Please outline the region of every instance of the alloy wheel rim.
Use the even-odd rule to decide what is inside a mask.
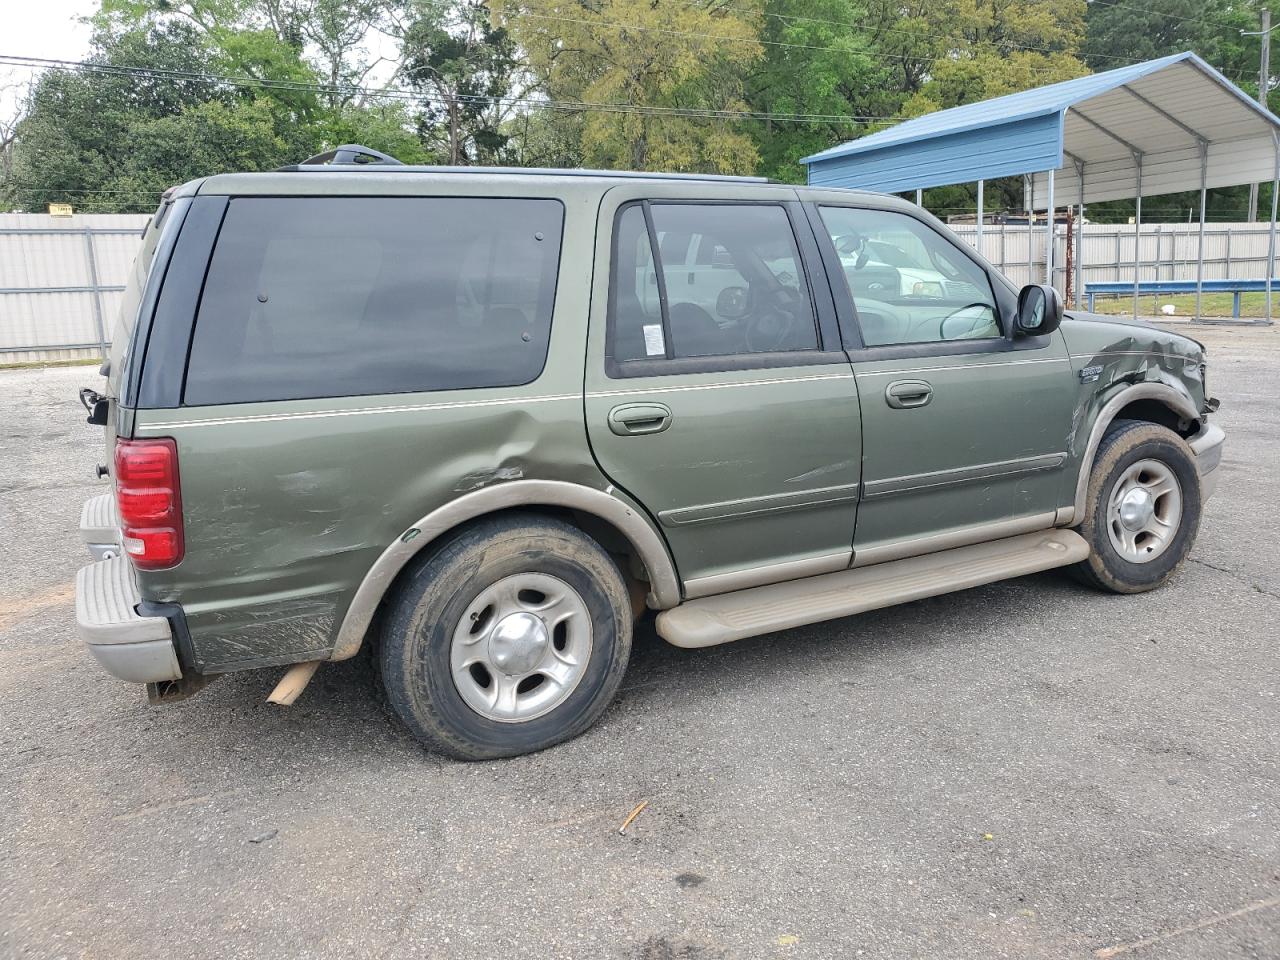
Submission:
[[[452,680],[465,703],[478,714],[494,721],[509,723],[524,722],[546,714],[564,702],[581,681],[590,657],[593,641],[591,619],[585,602],[573,587],[553,575],[528,572],[505,577],[485,588],[468,606],[453,633],[450,655]]]
[[[1108,502],[1107,527],[1111,544],[1122,558],[1133,563],[1147,563],[1159,557],[1170,546],[1180,526],[1183,500],[1181,486],[1175,474],[1167,464],[1155,459],[1144,459],[1131,464],[1116,481]]]

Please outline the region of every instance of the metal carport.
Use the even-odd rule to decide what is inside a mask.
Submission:
[[[1203,276],[1205,194],[1208,188],[1273,181],[1266,293],[1269,324],[1275,254],[1277,196],[1280,186],[1280,121],[1193,52],[1183,53],[922,116],[803,159],[810,185],[857,188],[893,193],[978,181],[978,241],[982,235],[983,180],[1020,175],[1028,185],[1028,210],[1080,205],[1081,220],[1087,202],[1136,197],[1135,236],[1141,227],[1141,196],[1199,189],[1200,209],[1196,317],[1200,319]],[[1053,276],[1052,215],[1045,220],[1050,239],[1046,257],[1047,283]],[[1138,312],[1138,268],[1135,258],[1134,315]],[[1076,292],[1080,296],[1081,257],[1076,258]]]

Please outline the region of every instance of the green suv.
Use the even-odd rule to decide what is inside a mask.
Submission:
[[[352,145],[278,172],[212,176],[171,190],[149,226],[128,287],[108,366],[108,394],[82,393],[92,422],[105,426],[112,491],[85,504],[81,532],[96,559],[77,576],[78,629],[97,661],[120,679],[148,684],[152,700],[180,699],[226,671],[289,665],[273,699],[290,703],[319,665],[371,649],[392,708],[423,743],[461,758],[490,758],[537,750],[585,731],[618,691],[638,617],[654,610],[658,635],[680,647],[703,647],[1061,566],[1103,590],[1139,592],[1164,584],[1188,554],[1217,473],[1224,433],[1208,421],[1204,349],[1192,340],[1148,326],[1069,314],[1050,286],[1015,287],[923,210],[891,197],[734,178],[576,171],[418,168]]]

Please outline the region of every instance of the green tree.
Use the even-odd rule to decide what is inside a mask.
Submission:
[[[431,2],[419,4],[412,8],[416,16],[402,35],[402,72],[412,87],[422,95],[418,126],[425,145],[451,164],[509,162],[508,135],[502,124],[512,110],[502,99],[510,95],[512,76],[517,66],[516,42],[502,25],[493,25],[486,0],[457,0],[448,6]]]
[[[754,173],[760,156],[745,124],[733,120],[691,115],[690,111],[746,111],[744,72],[761,57],[758,8],[747,2],[731,5],[711,0],[585,0],[563,3],[530,0],[504,3],[498,12],[526,53],[526,66],[540,90],[553,99],[618,104],[622,109],[584,109],[581,137],[582,160],[593,167]],[[625,108],[634,106],[657,108],[646,112]]]
[[[13,151],[12,172],[8,189],[18,206],[39,210],[52,201],[69,201],[84,209],[151,209],[164,189],[182,180],[185,169],[159,168],[144,174],[135,155],[146,127],[206,104],[231,109],[236,97],[216,84],[199,76],[210,70],[207,52],[191,28],[176,22],[113,34],[97,32],[90,61],[102,69],[72,73],[50,70],[34,85],[28,115],[18,125]],[[195,145],[183,142],[178,147],[188,154]],[[129,71],[140,70],[154,71],[140,75]]]
[[[877,51],[874,36],[864,28],[867,12],[863,0],[770,0],[765,5],[762,35],[766,54],[748,76],[748,100],[753,111],[770,114],[800,114],[838,117],[871,117],[892,115],[903,98],[893,86],[893,69]],[[760,120],[754,132],[761,158],[759,173],[786,181],[803,180],[804,172],[798,161],[803,157],[859,135],[867,129],[866,122],[834,119],[827,121],[797,120]]]
[[[1258,38],[1242,37],[1240,30],[1259,30],[1258,10],[1261,5],[1223,0],[1162,0],[1160,4],[1093,3],[1088,6],[1086,35],[1082,47],[1083,60],[1095,71],[1107,70],[1131,62],[1152,59],[1192,49],[1231,78],[1256,93],[1258,62]]]
[[[1084,75],[1089,68],[1076,56],[1084,36],[1085,0],[946,0],[942,3],[927,5],[923,20],[930,43],[929,63],[903,109],[908,116],[974,102]]]

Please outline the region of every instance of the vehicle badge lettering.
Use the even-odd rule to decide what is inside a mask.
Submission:
[[[1098,380],[1104,368],[1103,365],[1091,365],[1079,369],[1079,378],[1082,383],[1094,382]]]

